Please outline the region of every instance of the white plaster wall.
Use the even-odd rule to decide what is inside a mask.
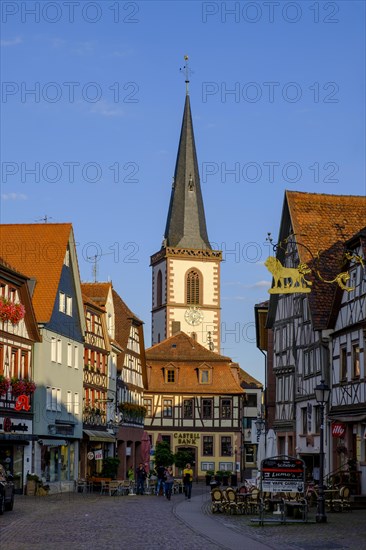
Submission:
[[[173,293],[171,302],[176,303],[185,303],[185,277],[187,272],[192,269],[197,269],[203,275],[203,305],[219,305],[219,296],[214,298],[214,293],[215,291],[219,292],[219,278],[216,283],[214,277],[219,277],[219,262],[207,261],[207,262],[190,259],[178,259],[170,258],[169,261],[171,267],[173,279]]]

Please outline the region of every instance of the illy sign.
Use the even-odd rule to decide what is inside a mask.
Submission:
[[[332,436],[340,438],[344,436],[346,429],[346,427],[344,423],[336,422],[332,424]]]

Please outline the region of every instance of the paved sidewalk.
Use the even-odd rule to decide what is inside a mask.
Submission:
[[[66,494],[43,497],[16,496],[14,511],[0,516],[0,550],[119,550],[126,548],[133,550],[270,550],[343,550],[366,550],[366,511],[359,510],[351,512],[328,514],[328,524],[314,524],[269,525],[261,527],[250,522],[251,516],[211,514],[209,489],[202,484],[194,484],[192,501],[187,502],[182,494],[173,495],[171,502],[162,497],[150,496],[128,496],[112,497],[95,494]]]
[[[262,526],[251,522],[252,516],[240,515],[212,514],[208,490],[203,489],[201,495],[194,498],[193,504],[199,514],[194,519],[186,508],[190,505],[183,502],[177,505],[175,512],[184,521],[191,524],[196,532],[209,536],[210,528],[212,539],[228,549],[235,548],[265,549],[298,550],[314,550],[318,549],[331,550],[366,550],[366,510],[355,510],[351,512],[333,513],[327,513],[327,524],[315,524],[315,508],[311,509],[309,516],[309,523],[283,524],[269,524]],[[239,546],[232,543],[241,540]]]

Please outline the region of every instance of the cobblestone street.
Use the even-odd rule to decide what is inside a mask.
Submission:
[[[120,548],[143,549],[172,549],[176,550],[234,548],[268,548],[286,550],[344,549],[357,550],[365,548],[366,532],[366,511],[360,510],[347,513],[328,514],[328,524],[318,525],[314,523],[257,527],[250,523],[251,516],[231,516],[219,514],[211,515],[207,489],[201,485],[194,488],[194,497],[191,502],[186,502],[183,495],[174,495],[170,503],[164,497],[146,496],[113,497],[74,493],[43,497],[33,497],[17,496],[13,512],[6,512],[0,519],[0,547],[5,550],[88,549]],[[192,509],[194,521],[187,520]]]

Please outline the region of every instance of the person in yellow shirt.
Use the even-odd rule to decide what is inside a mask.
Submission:
[[[188,463],[187,462],[186,467],[183,471],[183,480],[184,490],[186,497],[186,499],[190,500],[191,498],[192,487],[193,475],[193,471],[190,464]]]

